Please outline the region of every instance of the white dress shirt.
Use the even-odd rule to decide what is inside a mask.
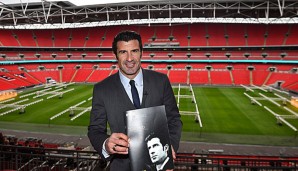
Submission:
[[[140,101],[140,104],[142,104],[143,90],[143,79],[142,68],[139,73],[137,75],[133,80],[135,81],[135,83],[138,93]],[[130,79],[125,76],[120,72],[119,73],[120,79],[122,84],[125,89],[125,90],[131,101],[133,103],[132,95],[131,90],[131,85],[129,84],[130,80]]]

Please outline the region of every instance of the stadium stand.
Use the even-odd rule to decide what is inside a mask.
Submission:
[[[87,77],[86,82],[99,82],[96,80],[102,80],[108,76],[111,75],[112,71],[113,70],[110,69],[106,70],[93,70],[89,76]]]
[[[62,72],[61,75],[62,78],[58,79],[63,81],[60,82],[71,82],[73,75],[74,77],[76,73],[79,68],[76,68],[77,66],[80,67],[80,65],[74,64],[63,64],[63,69],[59,70]]]
[[[209,65],[201,64],[203,65],[190,64],[191,68],[187,69],[185,64],[173,64],[175,65],[159,64],[156,63],[152,65],[154,70],[168,75],[172,83],[176,84],[180,83],[185,84],[189,83],[194,84],[205,84],[228,85],[238,85],[242,84],[247,85],[273,85],[277,82],[283,82],[282,88],[287,88],[288,86],[297,82],[296,78],[297,74],[293,72],[293,65],[277,65],[273,66],[269,64],[255,64],[251,65],[245,64],[237,64],[229,65],[225,63]],[[13,88],[30,86],[45,83],[47,78],[51,78],[59,82],[79,82],[80,79],[83,82],[96,82],[111,74],[112,70],[111,69],[112,64],[100,64],[100,69],[95,71],[92,64],[88,63],[76,64],[78,63],[70,64],[66,63],[60,64],[48,64],[50,63],[41,65],[29,64],[21,65],[21,68],[26,70],[23,72],[16,66],[4,67],[8,71],[1,74],[2,80],[14,84]],[[150,63],[144,63],[142,67],[147,68]],[[82,65],[87,65],[88,67],[82,69]],[[277,70],[270,71],[270,67]],[[229,71],[228,66],[232,66]],[[8,78],[10,79],[4,79],[3,77]],[[209,71],[208,66],[211,67]],[[206,77],[209,79],[202,79]],[[204,82],[200,79],[206,80]]]
[[[233,24],[227,24],[226,26],[227,34],[226,32],[227,40],[228,40],[227,43],[228,46],[246,46],[246,40],[244,34],[245,36],[245,25]]]
[[[93,28],[89,28],[88,30],[88,34],[84,39],[86,40],[85,43],[84,47],[100,47],[105,34],[105,28],[99,28],[95,29]]]
[[[286,34],[288,31],[289,27],[285,27],[282,25],[277,25],[275,26],[269,25],[268,24],[267,29],[265,34],[267,35],[266,41],[266,45],[284,45],[285,43],[286,38]]]
[[[266,79],[269,75],[269,70],[268,65],[258,64],[259,65],[254,64],[253,67],[254,65],[254,70],[252,70],[252,81],[254,85],[256,85],[260,86],[264,85],[264,83]]]
[[[224,5],[224,12],[215,13],[215,9],[219,7],[221,1],[217,1],[196,11],[194,4],[183,4],[178,10],[166,9],[174,4],[170,1],[160,9],[152,5],[152,11],[145,11],[146,7],[136,12],[137,6],[130,7],[112,8],[108,5],[104,9],[104,17],[97,12],[103,12],[98,8],[89,11],[89,7],[79,12],[63,16],[68,12],[62,10],[54,15],[43,15],[50,18],[43,19],[50,25],[55,25],[55,19],[60,21],[59,12],[63,17],[67,24],[72,22],[79,18],[78,22],[83,24],[86,20],[91,23],[104,21],[114,23],[109,25],[82,27],[46,29],[0,29],[0,91],[13,89],[19,90],[45,84],[52,80],[57,84],[64,83],[95,83],[104,79],[118,70],[111,48],[113,38],[121,30],[134,30],[141,34],[144,47],[142,67],[166,74],[173,85],[226,86],[238,87],[242,85],[249,86],[271,86],[281,90],[298,92],[298,49],[298,25],[289,23],[275,24],[252,24],[247,21],[243,23],[212,23],[212,19],[223,13],[227,16],[231,15],[233,19],[255,13],[256,17],[251,17],[256,20],[264,17],[265,12],[256,10],[252,11],[247,11],[245,2],[239,1],[239,7],[234,6],[230,8]],[[93,151],[84,147],[66,146],[56,143],[44,143],[42,147],[36,147],[37,139],[31,138],[18,140],[17,144],[5,144],[6,140],[0,132],[0,171],[33,170],[62,170],[66,171],[83,170],[104,170],[107,164]],[[209,151],[197,153],[178,153],[175,163],[175,170],[220,170],[224,171],[237,170],[249,170],[253,171],[270,170],[287,171],[298,170],[298,157],[285,157],[281,155],[271,156],[224,155],[222,149],[209,149]],[[164,19],[178,14],[181,23],[157,23],[128,24],[124,22],[136,19],[142,21],[141,14],[143,10],[146,12],[146,19]],[[203,13],[207,19],[205,23],[197,23],[192,21],[184,23],[183,19],[198,13]],[[288,5],[270,10],[270,14],[278,11],[274,18],[282,18],[282,13],[293,16],[297,11],[282,11],[287,9]],[[4,15],[6,7],[1,9],[0,16],[0,25],[16,22],[12,27],[18,27],[17,20],[6,22],[1,19],[11,14]],[[20,25],[34,22],[33,13],[22,17],[28,20]],[[259,6],[264,9],[273,6],[272,1],[266,1],[269,7]],[[20,6],[10,9],[24,12]],[[258,7],[258,3],[252,1],[253,9]],[[228,13],[235,9],[239,11],[232,15]],[[75,11],[69,4],[67,11]],[[238,8],[243,4],[246,10]],[[214,11],[206,11],[210,6]],[[87,12],[84,16],[80,16],[83,11]],[[9,142],[17,139],[10,137]],[[44,3],[56,9],[52,4]],[[184,11],[191,6],[191,11]],[[64,2],[59,2],[62,7]]]
[[[146,26],[114,26],[113,30],[107,27],[95,28],[60,29],[62,30],[0,30],[1,35],[0,40],[2,46],[49,47],[110,47],[111,43],[111,40],[116,33],[122,30],[134,30],[140,32],[143,36],[143,43],[145,44],[157,42],[161,43],[164,42],[168,43],[173,42],[177,42],[179,46],[185,47],[190,46],[259,46],[272,45],[276,46],[291,45],[295,45],[298,43],[295,37],[297,36],[296,25],[283,25],[285,24],[267,26],[263,25],[235,24],[187,24],[183,25],[163,26],[164,25],[150,27]]]
[[[56,47],[69,47],[70,45],[71,40],[70,39],[71,35],[70,34],[70,30],[68,29],[60,29],[62,30],[56,29],[58,30],[53,30],[52,33],[53,46]]]
[[[94,69],[93,70],[94,64],[84,64],[80,65],[83,66],[79,69],[78,70],[75,76],[71,81],[72,82],[86,82],[86,77],[87,79],[90,74],[91,76],[91,74]]]
[[[105,32],[102,38],[102,43],[101,41],[100,47],[111,47],[112,43],[112,41],[115,35],[122,30],[122,27],[118,27],[116,25],[113,29],[109,29],[107,28],[106,27]]]
[[[289,25],[289,30],[286,34],[285,37],[286,35],[286,43],[284,44],[289,45],[294,45],[296,44],[297,46],[298,42],[298,41],[296,37],[298,36],[298,33],[296,31],[298,28],[298,26],[295,24],[291,25]]]
[[[265,45],[265,41],[267,37],[265,33],[266,33],[266,27],[263,25],[247,25],[246,28],[245,32],[246,30],[247,42],[247,46],[263,46]]]
[[[149,43],[153,41],[152,38],[154,34],[154,29],[150,28],[149,28],[146,26],[140,26],[138,30],[139,32],[142,36],[142,40],[145,47],[149,45]]]
[[[19,86],[12,83],[8,81],[2,80],[0,77],[1,87],[2,88],[0,88],[2,92],[4,90],[17,89]]]
[[[12,31],[10,30],[6,30],[0,29],[0,39],[1,39],[0,41],[2,46],[18,46],[20,45],[18,41],[17,40],[17,35],[13,35]]]
[[[174,27],[170,27],[172,28],[172,35],[174,40],[175,38],[177,42],[178,41],[180,46],[190,46],[189,43],[190,38],[189,31],[189,25],[186,26],[182,25],[178,25]]]
[[[171,71],[170,69],[169,76],[170,82],[174,84],[180,83],[185,84],[187,84],[188,76],[188,71],[187,71],[184,69],[172,69]]]
[[[215,24],[210,27],[209,25],[206,25],[206,36],[208,45],[206,46],[227,46],[227,38],[225,37],[226,33],[226,25],[220,24]]]
[[[289,73],[272,72],[272,73],[269,79],[268,80],[267,85],[273,84],[279,82],[281,82],[281,87],[286,87],[292,84],[298,83],[297,82],[297,74]]]
[[[239,84],[249,85],[251,84],[250,75],[250,74],[247,67],[249,66],[246,64],[235,64],[234,63],[232,72],[233,78],[235,85],[241,85]]]
[[[88,28],[83,28],[79,30],[77,29],[73,29],[70,31],[71,33],[69,38],[70,42],[69,46],[70,45],[72,47],[85,47],[86,42],[86,40],[87,42],[86,37],[88,37]]]
[[[12,34],[17,36],[15,37],[19,43],[20,46],[25,47],[35,47],[36,45],[36,38],[33,33],[33,30],[14,30],[13,29]]]
[[[162,41],[160,42],[164,41],[166,42],[170,41],[169,38],[170,35],[171,37],[171,31],[172,27],[168,26],[160,26],[156,25],[158,26],[153,26],[154,31],[154,35],[151,35],[155,37],[155,41]]]
[[[190,37],[190,46],[207,46],[206,24],[202,24],[198,25],[196,24],[194,25],[190,25],[189,33]]]
[[[207,70],[203,69],[201,70],[196,70],[190,71],[190,84],[200,84],[205,85],[210,84],[208,76],[208,74]],[[199,78],[198,76],[199,74]]]
[[[53,37],[54,38],[52,34],[52,30],[34,30],[34,34],[36,35],[37,45],[39,47],[53,47],[54,45],[54,41]]]

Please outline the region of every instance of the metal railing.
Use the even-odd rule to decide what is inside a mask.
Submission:
[[[93,171],[96,167],[100,167],[105,168],[106,164],[103,160],[101,160],[99,156],[96,152],[92,151],[86,151],[68,150],[60,149],[38,148],[33,148],[29,147],[17,146],[0,145],[0,170],[10,170],[25,171],[29,170],[36,171],[42,170],[43,171],[47,170],[62,171],[70,170],[75,171]]]
[[[90,151],[57,149],[34,148],[19,146],[0,145],[0,171],[4,170],[27,171],[96,171],[100,171],[109,170],[105,161],[101,159],[99,155],[94,151]],[[264,156],[235,156],[220,154],[202,154],[182,153],[178,153],[175,162],[175,171],[183,171],[187,170],[194,171],[268,171],[298,171],[298,157]]]
[[[208,154],[183,154],[179,153],[177,157],[175,164],[175,170],[188,170],[195,171],[193,170],[212,171],[298,171],[298,157],[288,157],[266,156],[240,156]]]

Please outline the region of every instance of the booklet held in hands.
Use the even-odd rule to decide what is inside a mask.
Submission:
[[[172,153],[167,122],[166,114],[164,105],[160,106],[139,109],[127,111],[126,114],[127,134],[130,139],[129,155],[131,163],[131,167],[133,171],[148,170],[161,170],[174,169]]]

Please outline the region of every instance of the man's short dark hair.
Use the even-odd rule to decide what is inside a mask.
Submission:
[[[142,46],[142,42],[141,37],[137,32],[131,31],[123,31],[119,33],[114,37],[114,39],[112,45],[112,49],[114,54],[117,56],[117,44],[119,41],[123,41],[127,42],[131,40],[138,40],[140,48],[141,53],[143,48]]]
[[[150,133],[146,138],[145,136],[145,142],[148,143],[148,141],[152,140],[151,139],[156,137],[154,133]]]
[[[166,138],[163,137],[165,136],[161,136],[153,132],[151,133],[145,138],[145,142],[148,143],[151,139],[156,138],[158,138],[160,142],[163,146],[166,144],[167,144]]]

